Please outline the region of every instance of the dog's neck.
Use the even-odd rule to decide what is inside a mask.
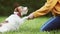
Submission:
[[[18,12],[14,12],[15,15],[17,15],[21,17],[21,13]]]

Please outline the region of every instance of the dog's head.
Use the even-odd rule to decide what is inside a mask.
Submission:
[[[26,7],[20,6],[16,8],[15,7],[14,14],[18,14],[18,15],[22,16],[26,14],[27,14],[28,10],[28,8]]]

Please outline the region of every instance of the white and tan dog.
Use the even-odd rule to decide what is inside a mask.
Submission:
[[[24,17],[22,18],[20,17],[26,14],[27,14],[28,10],[28,8],[26,7],[20,6],[14,10],[14,13],[7,18],[5,19],[4,24],[3,22],[0,26],[0,32],[6,32],[11,30],[15,30],[18,29],[21,24],[25,22],[26,19],[27,21],[28,17]]]

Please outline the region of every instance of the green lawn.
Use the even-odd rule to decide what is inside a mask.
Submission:
[[[48,32],[44,32],[40,31],[40,27],[51,17],[39,17],[41,18],[37,18],[29,20],[28,20],[22,25],[18,31],[14,31],[3,33],[6,34],[48,34]],[[3,22],[6,17],[0,17],[0,22]],[[49,33],[52,34],[53,34],[53,30],[52,32]],[[58,34],[59,34],[59,30],[58,32],[55,33]]]

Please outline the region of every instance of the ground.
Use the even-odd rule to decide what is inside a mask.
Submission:
[[[5,34],[48,34],[48,32],[44,32],[40,31],[41,26],[47,21],[48,21],[50,17],[48,17],[44,16],[44,17],[37,18],[29,20],[28,20],[22,25],[21,26],[19,30],[17,31],[13,31],[3,33]],[[5,18],[8,18],[4,16],[0,16],[0,22],[3,22]],[[50,34],[54,34],[54,31],[51,31]],[[57,33],[55,30],[56,34],[59,34],[59,30]]]

